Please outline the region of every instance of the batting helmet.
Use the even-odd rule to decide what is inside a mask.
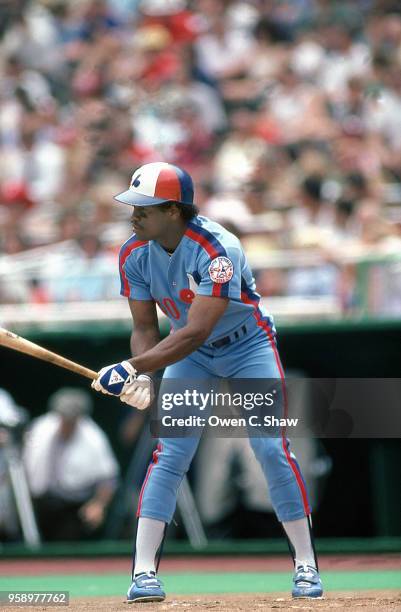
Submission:
[[[187,172],[174,165],[163,162],[157,162],[143,165],[134,172],[129,189],[113,197],[118,201],[133,206],[149,206],[161,204],[169,201],[173,201],[191,205],[193,204],[194,191],[192,179]]]

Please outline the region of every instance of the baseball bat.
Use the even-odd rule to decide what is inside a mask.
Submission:
[[[93,380],[98,377],[96,372],[61,356],[24,338],[23,338],[12,332],[3,328],[0,328],[0,345],[32,356],[39,359],[52,363]]]

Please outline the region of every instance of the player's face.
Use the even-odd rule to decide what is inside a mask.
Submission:
[[[133,206],[134,209],[131,218],[133,229],[136,235],[139,240],[157,240],[166,233],[166,226],[168,223],[168,215],[160,210],[157,206],[149,206],[145,207]]]

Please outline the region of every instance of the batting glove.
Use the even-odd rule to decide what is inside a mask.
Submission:
[[[139,410],[144,410],[149,407],[154,398],[153,381],[148,375],[139,375],[125,390],[120,396],[120,400]]]
[[[116,396],[122,396],[136,379],[137,370],[127,361],[123,361],[123,362],[106,366],[100,370],[96,379],[92,382],[91,387],[97,391]]]

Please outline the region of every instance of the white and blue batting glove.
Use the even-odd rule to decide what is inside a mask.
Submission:
[[[96,379],[92,382],[91,387],[97,391],[107,394],[118,396],[123,395],[136,379],[136,370],[127,360],[122,362],[104,367],[99,371]]]
[[[139,410],[144,410],[149,407],[154,398],[153,380],[148,376],[143,374],[138,376],[132,384],[127,387],[120,397],[121,401]]]
[[[92,388],[105,394],[113,395],[119,397],[121,401],[140,410],[148,408],[154,397],[153,384],[152,379],[148,376],[143,374],[138,376],[134,367],[127,361],[107,366],[100,370],[97,377],[91,384]]]

